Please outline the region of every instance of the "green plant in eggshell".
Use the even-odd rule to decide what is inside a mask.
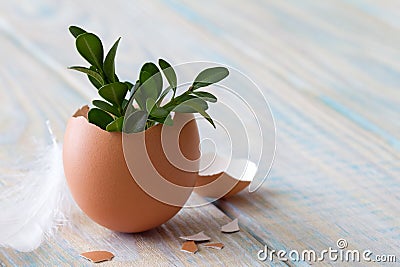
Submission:
[[[134,83],[129,81],[120,81],[115,70],[115,59],[118,46],[121,38],[116,41],[110,49],[105,57],[102,43],[99,37],[76,26],[70,26],[69,31],[75,38],[76,47],[80,55],[91,65],[87,67],[75,66],[69,68],[86,74],[89,80],[98,91],[99,95],[102,99],[92,101],[94,107],[89,110],[88,121],[109,132],[140,132],[160,123],[172,126],[171,112],[190,113],[199,113],[215,127],[213,120],[206,111],[209,103],[217,103],[217,98],[212,94],[201,89],[224,79],[230,74],[226,67],[216,67],[208,68],[200,72],[186,91],[179,95],[176,94],[178,85],[176,72],[167,61],[160,58],[157,65],[149,61],[141,67],[138,77]],[[163,78],[163,74],[168,82],[168,87],[163,88]],[[169,99],[165,98],[172,90],[172,95]],[[127,114],[129,103],[137,104],[129,106],[129,115]],[[130,127],[124,126],[127,120]]]

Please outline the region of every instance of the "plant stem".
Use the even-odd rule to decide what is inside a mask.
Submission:
[[[174,104],[175,98],[175,92],[177,91],[174,91],[171,100],[162,107],[163,108],[169,107],[170,105]],[[193,88],[193,86],[190,86],[187,91],[186,91],[177,97],[180,97],[191,92],[192,92]]]

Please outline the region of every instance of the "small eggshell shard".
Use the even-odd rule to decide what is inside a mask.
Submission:
[[[224,224],[221,228],[221,232],[226,233],[231,233],[235,232],[240,231],[240,229],[238,224],[238,220],[237,218],[235,219],[229,223],[225,225]]]
[[[77,117],[82,116],[86,118],[87,120],[89,110],[89,106],[88,105],[84,105],[86,106],[83,106],[74,113],[73,117]]]
[[[198,251],[198,248],[194,241],[185,241],[182,246],[181,251],[194,254],[195,253]]]
[[[224,244],[222,243],[207,243],[209,244],[204,244],[204,247],[209,248],[220,250],[223,248],[224,248]]]
[[[195,241],[201,242],[202,241],[208,241],[212,239],[208,236],[204,234],[204,231],[202,231],[194,235],[188,236],[181,236],[180,238],[184,240]]]
[[[246,159],[232,159],[222,156],[210,154],[205,154],[201,156],[200,165],[200,169],[196,184],[195,192],[202,196],[216,199],[229,197],[238,193],[250,185],[258,169],[256,164]]]
[[[91,252],[87,252],[80,254],[80,256],[94,263],[97,263],[105,261],[109,261],[114,258],[114,254],[110,252],[106,251],[89,251]]]

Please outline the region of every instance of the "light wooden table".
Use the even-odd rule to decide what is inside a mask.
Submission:
[[[394,254],[400,263],[400,6],[396,0],[372,1],[303,0],[265,1],[200,1],[115,1],[99,2],[77,0],[65,1],[37,1],[0,1],[0,170],[3,177],[11,173],[9,164],[22,157],[28,160],[34,150],[34,140],[40,144],[50,142],[44,121],[50,120],[58,137],[62,139],[66,121],[75,109],[94,97],[95,92],[82,77],[64,68],[82,62],[76,53],[66,27],[75,23],[100,34],[109,45],[120,35],[124,37],[118,56],[118,71],[125,77],[133,76],[144,61],[165,57],[177,63],[199,60],[215,61],[236,67],[251,77],[262,88],[270,103],[277,125],[277,156],[270,177],[260,190],[253,194],[243,193],[235,197],[196,209],[185,209],[165,225],[146,233],[129,235],[113,233],[98,226],[81,213],[74,214],[74,226],[46,242],[33,253],[20,253],[7,249],[0,249],[0,265],[84,265],[89,263],[79,257],[79,253],[92,249],[106,249],[116,254],[114,260],[101,265],[139,266],[158,265],[234,265],[253,266],[270,264],[296,266],[335,264],[341,266],[355,263],[291,261],[260,262],[256,253],[266,245],[272,249],[295,250],[336,248],[338,238],[347,239],[349,249],[370,250],[375,254]],[[226,244],[222,251],[203,250],[193,256],[179,251],[181,242],[176,238],[183,234],[191,234],[190,223],[194,230],[205,230]],[[242,232],[222,236],[217,227],[238,216]]]

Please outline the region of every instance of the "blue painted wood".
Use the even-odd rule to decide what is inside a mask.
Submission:
[[[376,254],[396,254],[400,251],[399,204],[400,77],[400,23],[398,1],[346,0],[314,1],[310,0],[258,1],[235,3],[228,1],[115,1],[98,5],[83,1],[43,1],[21,4],[6,2],[0,2],[0,36],[2,43],[0,75],[0,112],[8,115],[0,118],[1,125],[9,125],[17,130],[13,135],[0,126],[0,166],[2,176],[13,172],[8,163],[20,155],[28,156],[34,148],[31,142],[32,134],[44,143],[48,142],[43,121],[45,117],[52,121],[58,137],[62,138],[65,120],[79,106],[95,95],[89,85],[81,81],[80,76],[67,72],[64,67],[81,61],[72,48],[73,41],[65,30],[69,24],[79,24],[103,35],[108,46],[119,36],[123,36],[118,57],[118,70],[123,77],[130,78],[142,63],[162,56],[176,63],[198,60],[217,61],[235,67],[251,77],[260,87],[268,98],[277,123],[278,150],[275,164],[269,178],[263,187],[253,195],[243,193],[233,198],[215,203],[221,211],[232,218],[238,216],[242,227],[249,234],[226,242],[234,242],[235,253],[244,248],[246,257],[256,259],[254,253],[265,244],[274,249],[315,249],[319,251],[335,244],[338,238],[346,238],[351,249],[369,249]],[[161,231],[153,236],[137,236],[121,245],[114,235],[110,242],[127,258],[131,250],[124,250],[120,246],[130,246],[135,242],[165,242],[157,252],[164,253],[182,264],[228,262],[224,255],[220,258],[211,253],[204,258],[188,258],[175,254],[176,241],[172,238],[178,229],[188,229],[175,220],[168,225],[173,230]],[[32,260],[41,261],[49,251],[58,251],[60,256],[53,262],[60,263],[64,256],[68,260],[74,259],[78,249],[85,249],[77,235],[64,240],[53,241],[32,255],[15,254],[11,251],[2,251],[1,261],[15,264]],[[194,223],[192,210],[178,217]],[[86,220],[83,225],[107,240],[103,231],[90,228]],[[143,248],[136,255],[155,255]],[[42,80],[52,85],[53,91],[41,86]],[[288,265],[306,266],[309,262],[292,262]],[[63,104],[46,106],[48,100]],[[116,20],[111,10],[117,11],[120,17]],[[212,211],[215,218],[226,215]]]

